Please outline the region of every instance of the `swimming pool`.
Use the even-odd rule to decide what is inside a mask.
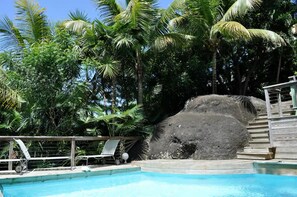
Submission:
[[[68,179],[52,180],[40,182],[34,182],[11,184],[2,184],[4,197],[32,197],[40,196],[59,197],[94,196],[107,197],[111,196],[132,197],[136,196],[145,197],[175,197],[188,196],[211,197],[290,197],[297,196],[297,176],[291,176],[264,175],[256,174],[232,175],[185,175],[165,174],[145,172],[141,171],[137,172],[121,173],[110,175],[91,176]]]

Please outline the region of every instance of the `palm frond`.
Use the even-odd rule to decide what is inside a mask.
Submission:
[[[120,49],[118,48],[122,48],[124,47],[129,48],[133,47],[134,43],[135,45],[135,40],[131,34],[118,34],[114,39],[113,41],[116,47],[116,48]]]
[[[1,21],[0,19],[0,30],[1,40],[0,38],[1,47],[5,48],[6,49],[12,49],[16,47],[24,47],[24,40],[19,30],[8,17],[4,17]]]
[[[207,39],[202,34],[210,31],[211,27],[221,19],[223,11],[221,6],[223,2],[221,1],[223,0],[196,0],[194,1],[186,1],[186,7],[185,12],[186,13],[182,14],[182,17],[178,17],[170,21],[170,24],[169,29],[177,29],[187,34],[195,35],[200,41],[203,40]]]
[[[20,23],[20,31],[29,43],[38,42],[45,38],[49,37],[50,35],[50,29],[49,24],[48,24],[46,15],[44,13],[45,9],[40,7],[38,4],[30,0],[18,0],[15,5],[17,10],[16,14],[17,14],[16,20],[21,22]]]
[[[2,108],[9,109],[13,109],[19,107],[21,103],[21,100],[18,94],[13,90],[6,85],[3,81],[3,79],[1,79],[0,82],[0,107]]]
[[[98,7],[100,11],[102,17],[105,23],[106,22],[108,24],[112,24],[114,22],[114,18],[123,11],[123,8],[118,4],[116,0],[93,0],[94,2]]]
[[[73,12],[71,12],[67,15],[71,18],[70,19],[74,21],[78,20],[87,21],[85,22],[90,22],[90,20],[87,15],[87,14],[81,11],[77,10]]]
[[[106,25],[99,20],[95,20],[94,23],[95,28],[96,32],[98,32],[101,36],[102,34],[107,35],[112,34],[114,31],[114,26],[110,26]]]
[[[136,118],[136,116],[139,117],[137,116],[141,116],[142,120],[143,118],[141,112],[142,109],[141,106],[137,105],[131,108],[126,110],[127,111],[125,111],[121,113],[125,116],[127,116],[131,118]]]
[[[162,10],[161,15],[160,22],[164,23],[162,24],[167,24],[173,19],[177,17],[181,17],[181,15],[176,13],[180,10],[186,9],[185,8],[185,4],[186,0],[173,0],[173,1],[169,6],[167,9]]]
[[[282,46],[286,45],[286,43],[284,39],[278,34],[274,32],[269,30],[259,29],[248,29],[249,32],[252,38],[261,38],[273,44],[278,46]]]
[[[201,16],[204,20],[205,23],[209,26],[211,26],[218,21],[217,18],[221,15],[222,11],[222,10],[221,6],[222,2],[221,0],[200,0],[198,1],[187,1],[187,5],[190,9],[191,14],[195,16]]]
[[[118,69],[119,62],[117,61],[115,61],[111,59],[108,59],[99,64],[98,68],[101,74],[102,72],[103,76],[103,77],[108,78],[115,78],[116,76],[119,72],[119,67]]]
[[[184,25],[188,20],[188,16],[186,15],[181,15],[183,16],[179,16],[174,18],[170,20],[167,26],[167,27],[169,30],[173,30],[182,26],[184,26]]]
[[[241,24],[235,21],[230,21],[226,22],[224,21],[220,21],[214,25],[211,30],[210,34],[210,38],[213,39],[216,34],[219,33],[221,34],[228,39],[236,40],[238,39],[249,40],[251,37],[250,32]]]
[[[157,37],[157,38],[154,42],[153,46],[152,47],[158,50],[164,50],[165,48],[172,47],[176,47],[183,46],[185,42],[186,43],[187,43],[195,38],[194,36],[177,33],[167,33],[167,34]]]
[[[262,0],[236,0],[236,1],[227,11],[224,15],[222,19],[220,20],[225,21],[234,20],[234,18],[245,15],[248,11],[251,11],[259,7],[262,2]]]
[[[129,24],[132,29],[140,29],[145,32],[146,31],[147,31],[151,24],[152,19],[155,19],[154,15],[156,10],[154,9],[156,4],[154,0],[150,1],[135,0],[131,0],[127,6],[127,8],[122,12],[118,15],[116,16],[115,20],[124,24]]]
[[[74,32],[78,34],[84,34],[87,30],[88,29],[92,28],[92,24],[87,21],[82,20],[78,19],[79,20],[68,20],[64,22],[63,21],[63,26],[70,31]]]

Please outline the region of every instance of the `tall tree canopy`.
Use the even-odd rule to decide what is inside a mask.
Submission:
[[[189,98],[210,93],[251,95],[263,98],[263,85],[287,81],[287,77],[296,71],[296,37],[291,30],[296,21],[296,5],[289,0],[200,0],[174,0],[167,9],[160,9],[155,0],[129,0],[120,2],[115,0],[94,0],[94,5],[99,9],[100,19],[90,20],[86,14],[78,10],[69,14],[69,19],[50,28],[44,9],[39,6],[36,0],[15,0],[16,14],[15,20],[4,17],[0,22],[1,69],[0,74],[0,132],[13,133],[64,135],[130,135],[142,130],[148,124],[153,124],[180,111]],[[135,104],[139,104],[144,107],[140,109]]]

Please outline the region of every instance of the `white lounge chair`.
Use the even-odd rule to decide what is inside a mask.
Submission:
[[[89,158],[102,159],[106,158],[110,157],[114,159],[115,162],[116,160],[114,155],[119,142],[121,141],[119,140],[118,140],[111,139],[107,140],[100,155],[92,155],[78,156],[75,158],[80,159],[86,160],[86,165],[88,165],[88,160]]]
[[[22,140],[18,139],[14,139],[16,143],[17,143],[21,150],[25,158],[22,158],[17,161],[20,161],[20,165],[16,166],[15,172],[20,173],[25,170],[27,170],[28,162],[31,161],[38,161],[53,160],[70,159],[70,156],[52,157],[40,157],[32,158],[29,153],[27,148],[23,142]]]

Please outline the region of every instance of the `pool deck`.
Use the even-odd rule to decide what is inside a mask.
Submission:
[[[18,174],[13,171],[6,171],[0,172],[0,184],[11,183],[23,182],[32,181],[40,181],[56,179],[70,178],[83,177],[98,175],[109,175],[119,173],[127,172],[140,171],[140,167],[134,166],[130,164],[125,164],[121,165],[113,165],[95,166],[97,167],[89,166],[91,167],[83,166],[79,166],[72,170],[70,168],[50,169],[43,169],[25,172],[22,174]]]
[[[40,171],[38,170],[27,172],[21,175],[17,174],[13,171],[9,172],[5,171],[0,172],[0,184],[26,181],[44,181],[46,176],[46,180],[50,179],[65,178],[72,178],[80,176],[87,176],[105,174],[105,175],[110,174],[143,170],[143,171],[167,173],[186,174],[244,174],[263,173],[274,174],[297,175],[297,160],[287,160],[283,161],[275,160],[260,161],[248,160],[241,160],[235,159],[233,160],[156,160],[134,161],[130,164],[112,165],[107,165],[87,168],[86,166],[79,166],[72,170],[63,168],[56,170],[53,169]]]
[[[144,161],[136,161],[131,163],[140,167],[143,171],[158,172],[168,173],[187,174],[247,174],[254,173],[253,165],[253,161],[243,160],[148,160]]]
[[[292,175],[297,175],[297,160],[263,160],[265,161],[257,160],[244,160],[235,159],[231,160],[157,160],[135,161],[131,164],[141,167],[142,171],[157,172],[169,173],[184,174],[251,174],[255,173],[264,174]]]

